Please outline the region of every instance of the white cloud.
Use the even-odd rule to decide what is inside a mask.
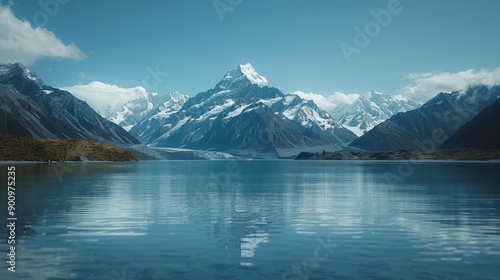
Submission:
[[[66,45],[52,32],[40,27],[33,28],[28,21],[18,19],[13,13],[10,6],[0,6],[0,61],[5,63],[20,62],[26,65],[29,65],[42,58],[46,57],[58,59],[64,59],[81,60],[85,58],[85,54],[74,44]]]
[[[340,92],[336,92],[328,96],[323,95],[310,92],[308,93],[300,91],[297,91],[292,93],[297,95],[304,99],[314,101],[320,108],[329,112],[333,110],[337,106],[343,103],[348,104],[352,103],[359,98],[359,95],[355,93],[349,94],[342,93]]]
[[[500,84],[500,66],[494,70],[490,71],[484,69],[477,71],[473,69],[456,73],[443,72],[441,73],[414,73],[405,77],[411,80],[410,84],[403,89],[403,96],[418,101],[425,102],[432,98],[441,92],[449,92],[463,90],[472,85],[481,84],[491,86]]]
[[[98,81],[94,81],[86,85],[77,85],[69,87],[61,87],[60,89],[68,91],[78,98],[85,101],[96,111],[104,117],[108,117],[114,112],[121,108],[127,102],[148,94],[145,88],[139,86],[131,88],[121,88],[115,85],[110,85]]]

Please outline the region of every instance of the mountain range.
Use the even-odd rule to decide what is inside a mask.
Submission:
[[[334,120],[327,112],[320,109],[314,102],[303,99],[296,95],[283,93],[279,90],[270,86],[266,78],[258,74],[251,64],[245,64],[228,71],[216,85],[213,89],[200,93],[186,101],[179,111],[169,114],[161,114],[162,110],[156,110],[157,114],[151,113],[129,131],[148,145],[159,147],[180,147],[194,149],[214,150],[228,152],[239,155],[253,155],[269,157],[281,157],[302,149],[314,148],[323,149],[327,147],[331,149],[339,149],[343,145],[355,139],[356,135]]]
[[[128,147],[147,154],[162,154],[176,152],[165,158],[185,158],[182,151],[189,151],[190,157],[205,158],[196,152],[202,150],[212,153],[208,157],[228,157],[232,155],[257,158],[283,158],[294,157],[302,151],[312,152],[348,150],[389,151],[412,149],[462,148],[466,147],[489,149],[498,148],[500,86],[476,85],[465,90],[448,93],[440,93],[422,105],[413,101],[394,97],[373,91],[362,95],[351,104],[338,106],[330,113],[318,107],[314,101],[305,99],[297,94],[286,94],[271,86],[266,78],[257,73],[251,64],[240,65],[228,71],[214,87],[190,98],[177,92],[161,93],[144,93],[109,112],[107,118],[102,117],[85,102],[73,96],[70,92],[49,86],[20,63],[0,64],[0,134],[40,139],[77,139],[96,140],[119,147]],[[157,153],[141,145],[141,141],[148,146],[156,148]]]
[[[446,140],[450,137],[462,126],[473,118],[485,108],[497,100],[500,96],[500,86],[496,86],[490,87],[482,85],[477,85],[462,91],[457,91],[449,93],[440,93],[415,110],[397,114],[380,124],[376,126],[365,134],[352,142],[350,146],[370,151],[383,151],[407,149],[436,149]]]

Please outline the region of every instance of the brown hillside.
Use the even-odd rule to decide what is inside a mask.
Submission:
[[[23,138],[6,135],[0,135],[0,161],[73,161],[78,160],[77,157],[82,156],[86,157],[90,161],[133,161],[137,160],[130,152],[104,144],[99,142],[83,140],[59,140],[37,139]]]

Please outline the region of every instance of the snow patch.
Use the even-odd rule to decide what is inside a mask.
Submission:
[[[298,111],[300,108],[300,106],[296,106],[296,107],[291,108],[284,111],[283,110],[283,115],[289,119],[292,120],[294,120],[296,116]]]
[[[206,100],[210,100],[215,98],[216,97],[220,96],[224,94],[229,93],[232,91],[230,90],[222,90],[214,94]],[[196,104],[191,107],[193,107],[197,108],[203,106],[205,102],[205,101],[199,104]]]
[[[190,120],[190,118],[188,117],[186,117],[180,121],[165,134],[159,139],[164,139],[170,136],[171,133],[174,132],[180,128]],[[169,125],[171,126],[171,124],[166,124]]]
[[[227,115],[224,119],[227,119],[235,117],[240,115],[244,110],[250,106],[252,105],[250,104],[246,104],[248,105],[244,105],[231,112],[228,114]]]
[[[296,95],[287,95],[284,100],[283,103],[286,106],[291,105],[289,104],[299,96]]]
[[[122,128],[128,132],[129,130],[130,132],[130,128],[131,130],[134,125],[129,125],[127,126],[123,126]]]
[[[282,100],[282,97],[275,97],[277,98],[267,99],[269,100],[261,99],[256,102],[258,103],[262,103],[262,104],[267,106],[270,107],[272,106],[281,100]]]
[[[227,99],[224,104],[215,106],[213,108],[197,118],[196,121],[202,121],[213,116],[215,116],[219,114],[230,107],[235,104],[235,101],[231,99]]]

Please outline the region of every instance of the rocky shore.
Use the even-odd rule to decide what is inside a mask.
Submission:
[[[342,151],[319,153],[312,153],[302,152],[294,159],[299,160],[500,160],[500,150],[488,150],[464,148],[463,149],[441,150],[404,150],[394,151],[372,152],[361,152],[363,153]]]

